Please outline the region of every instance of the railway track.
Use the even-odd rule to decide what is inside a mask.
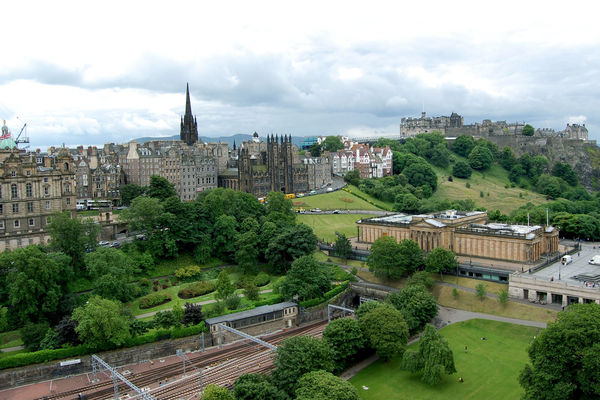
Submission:
[[[177,362],[127,376],[127,379],[139,388],[145,388],[160,382],[168,382],[163,386],[153,389],[151,393],[152,397],[163,400],[189,398],[200,391],[200,387],[212,383],[230,387],[240,374],[251,372],[264,372],[272,368],[272,352],[249,340],[243,340],[226,345],[220,349],[212,348],[204,352],[187,353],[186,371],[189,376],[184,379],[179,379],[183,374],[183,363]],[[112,399],[114,392],[113,382],[109,379],[105,381],[91,384],[75,389],[49,395],[37,400],[73,399],[79,394],[86,395],[88,400],[97,400]],[[320,322],[307,325],[291,330],[279,332],[262,338],[263,340],[276,345],[287,337],[299,335],[308,335],[320,337],[325,326],[326,322]],[[130,393],[131,389],[121,382],[118,384],[120,394]],[[188,374],[193,370],[202,369],[202,375],[196,373]]]

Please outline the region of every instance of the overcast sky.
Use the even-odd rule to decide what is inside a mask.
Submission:
[[[193,112],[197,117],[200,135],[214,136],[244,133],[308,135],[397,133],[402,116],[419,116],[423,108],[432,116],[459,112],[468,124],[485,119],[528,122],[537,127],[563,129],[568,122],[586,123],[592,138],[600,140],[600,26],[596,2],[508,1],[497,2],[429,1],[272,1],[209,2],[149,1],[20,1],[3,2],[0,12],[0,115],[15,134],[26,121],[32,149],[52,145],[101,144],[107,142],[125,142],[135,137],[178,135],[180,116],[184,113],[186,81],[190,84]]]

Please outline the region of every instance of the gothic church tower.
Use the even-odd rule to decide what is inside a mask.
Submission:
[[[190,98],[189,91],[189,82],[186,89],[186,103],[185,114],[181,120],[180,135],[180,139],[188,145],[192,145],[198,141],[198,134],[197,123],[196,118],[192,115]]]

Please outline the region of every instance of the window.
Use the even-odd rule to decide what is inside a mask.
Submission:
[[[34,203],[32,202],[28,202],[27,205],[27,211],[29,212],[33,212],[34,210]]]
[[[28,223],[29,226],[34,226],[34,220],[33,218],[29,218]]]
[[[11,176],[14,177],[16,176],[16,171],[12,170],[14,171],[11,171]]]
[[[66,199],[66,204],[69,205],[71,204],[71,199],[69,198]]]
[[[15,228],[19,228],[20,226],[20,222],[19,220],[15,220],[14,222],[14,226]]]
[[[0,204],[0,215],[3,214],[3,206],[4,205]]]
[[[32,197],[32,185],[31,183],[27,183],[26,186],[26,197]]]
[[[50,201],[46,201],[46,209],[50,209],[51,208],[51,204]]]
[[[44,188],[44,193],[47,197],[50,193],[50,191],[48,186],[47,186],[45,187]]]
[[[48,182],[48,178],[46,176],[44,179],[45,184],[46,183]]]
[[[0,198],[2,198],[2,187],[0,184]]]
[[[4,221],[0,221],[0,229],[4,229]]]
[[[17,185],[15,184],[11,184],[11,198],[17,198],[18,196],[18,192]]]
[[[31,171],[29,170],[27,170],[26,173],[27,176],[30,176],[31,175]]]
[[[19,211],[19,204],[17,203],[13,203],[12,206],[13,213],[18,213]]]

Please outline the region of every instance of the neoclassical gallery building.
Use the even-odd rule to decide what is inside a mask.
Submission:
[[[534,263],[539,261],[543,255],[558,252],[559,231],[553,227],[536,225],[531,226],[496,223],[488,223],[487,212],[477,211],[467,212],[449,210],[438,213],[417,215],[396,214],[387,216],[358,220],[358,242],[371,243],[383,236],[393,236],[398,242],[407,238],[415,240],[424,251],[430,251],[438,246],[452,251],[459,256],[464,256],[520,263]]]

